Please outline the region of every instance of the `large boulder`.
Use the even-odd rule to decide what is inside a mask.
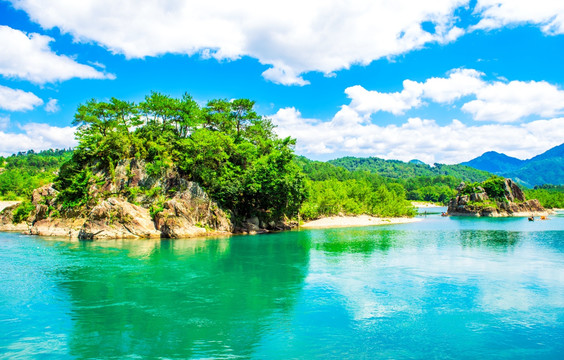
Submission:
[[[163,237],[172,238],[182,238],[198,236],[211,233],[226,233],[232,231],[232,225],[226,213],[221,210],[216,203],[212,201],[204,191],[197,183],[190,182],[185,185],[186,189],[184,191],[177,193],[174,197],[163,204],[163,210],[155,214],[155,224],[157,229],[161,231]]]
[[[148,210],[144,208],[130,203],[122,199],[116,198],[109,198],[93,208],[87,218],[78,235],[79,239],[87,240],[106,239],[142,238],[161,237],[160,232],[156,230]]]

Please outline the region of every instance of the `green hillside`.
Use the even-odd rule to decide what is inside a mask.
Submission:
[[[7,157],[0,157],[0,200],[17,200],[28,197],[34,189],[53,181],[61,165],[72,157],[72,150],[48,150],[36,153],[32,150],[24,153],[20,153]]]
[[[412,161],[408,163],[397,160],[386,160],[374,157],[365,158],[349,157],[344,157],[334,160],[330,160],[329,163],[346,169],[350,171],[366,171],[386,177],[400,179],[405,179],[423,176],[425,177],[442,176],[452,176],[463,181],[470,182],[478,182],[483,181],[490,177],[492,174],[486,171],[476,169],[462,165],[453,165],[435,164],[432,166],[422,163]]]

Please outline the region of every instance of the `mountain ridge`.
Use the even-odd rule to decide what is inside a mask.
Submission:
[[[459,164],[472,167],[479,170],[488,171],[498,175],[512,179],[527,187],[532,187],[547,184],[560,185],[564,184],[564,143],[550,149],[527,160],[523,160],[512,157],[502,153],[498,153],[494,151],[489,151],[474,159]]]

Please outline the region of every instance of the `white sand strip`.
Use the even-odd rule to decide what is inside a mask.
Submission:
[[[367,215],[360,215],[358,216],[336,216],[323,218],[311,221],[301,225],[301,228],[321,228],[344,227],[367,226],[382,225],[399,224],[417,222],[423,220],[420,218],[384,218],[374,217]]]

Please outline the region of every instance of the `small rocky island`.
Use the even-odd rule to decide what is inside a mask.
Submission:
[[[549,215],[550,211],[541,206],[540,202],[536,199],[526,200],[524,193],[515,182],[510,179],[506,179],[499,177],[493,177],[483,182],[469,184],[461,183],[457,188],[458,192],[456,197],[450,200],[448,207],[447,214],[451,216],[495,217],[528,216],[544,216]]]

